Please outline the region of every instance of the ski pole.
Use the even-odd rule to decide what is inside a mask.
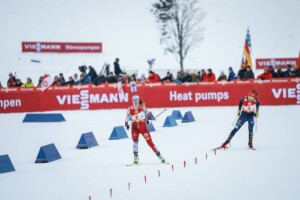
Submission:
[[[258,120],[256,116],[255,130],[256,133],[257,131]]]
[[[155,116],[154,119],[155,119],[167,110],[166,107],[165,109]],[[129,125],[130,127],[132,125],[132,121]]]
[[[240,115],[237,115],[234,120],[232,124],[232,127],[234,125],[236,121],[239,116]]]
[[[167,110],[166,107],[164,110],[159,113],[159,114],[154,117],[154,119],[155,119]]]

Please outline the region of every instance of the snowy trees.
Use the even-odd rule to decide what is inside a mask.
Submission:
[[[165,47],[166,51],[175,55],[177,61],[179,62],[181,70],[185,69],[184,68],[184,61],[189,52],[200,43],[203,39],[202,33],[204,29],[200,24],[203,19],[206,15],[204,11],[199,8],[197,0],[158,0],[158,2],[153,4],[151,11],[155,16],[157,24],[158,23],[161,34],[161,42]]]

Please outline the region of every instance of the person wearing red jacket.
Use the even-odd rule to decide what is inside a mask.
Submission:
[[[150,133],[147,127],[146,123],[149,123],[148,119],[150,119],[151,119],[151,117],[146,108],[145,105],[138,95],[134,95],[132,98],[133,105],[131,106],[127,109],[127,113],[125,121],[125,127],[126,127],[128,131],[130,126],[128,123],[131,117],[132,123],[131,129],[133,144],[133,149],[134,159],[133,164],[138,164],[139,159],[138,154],[138,150],[139,134],[141,134],[145,139],[147,143],[163,164],[167,161],[163,158],[158,149],[154,144],[151,137]],[[148,118],[147,120],[146,115]]]
[[[160,78],[159,75],[152,71],[149,71],[148,82],[153,83],[160,82]]]
[[[7,82],[7,86],[8,88],[15,87],[16,83],[16,79],[14,75],[13,77],[13,75],[10,71],[9,76],[9,78]]]
[[[209,70],[208,68],[207,73],[204,78],[203,81],[206,82],[212,82],[216,80],[216,79],[215,75],[210,68]]]
[[[262,80],[267,80],[272,79],[273,75],[272,77],[272,74],[267,67],[265,68],[264,69],[264,73],[263,73],[258,76],[257,75],[257,79]]]

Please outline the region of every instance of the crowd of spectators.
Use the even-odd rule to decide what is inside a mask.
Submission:
[[[104,71],[103,69],[97,74],[96,70],[91,66],[79,66],[80,76],[77,72],[73,76],[69,76],[67,81],[62,73],[54,76],[53,86],[76,85],[90,84],[99,85],[105,83],[115,83],[119,81],[123,83],[128,83],[132,81],[139,82],[151,83],[164,82],[173,82],[179,84],[189,82],[203,82],[226,81],[240,80],[242,81],[251,79],[255,79],[255,76],[250,66],[242,66],[236,74],[231,66],[228,69],[228,77],[224,71],[221,71],[219,77],[217,78],[214,72],[210,68],[206,70],[204,69],[192,72],[184,71],[178,71],[175,78],[171,72],[167,72],[165,77],[160,77],[158,74],[151,70],[147,78],[143,73],[139,79],[135,74],[129,76],[129,75],[122,71],[119,62],[120,61],[117,57],[114,63],[114,73],[109,70],[109,65],[105,66]],[[300,77],[300,69],[296,66],[292,66],[288,65],[284,71],[281,67],[276,67],[276,69],[272,66],[264,68],[264,72],[256,77],[256,79],[262,80],[266,80],[274,78],[295,77]],[[31,78],[29,76],[24,84],[21,80],[11,73],[9,73],[9,78],[7,82],[7,87],[33,87],[35,86]],[[41,86],[43,78],[41,75],[38,81],[37,87]],[[0,88],[3,87],[0,81]]]

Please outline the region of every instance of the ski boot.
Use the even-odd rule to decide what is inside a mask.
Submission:
[[[133,163],[136,164],[138,164],[139,160],[138,153],[136,152],[134,152],[134,159]]]
[[[161,162],[164,163],[166,163],[165,157],[164,159],[161,154],[159,153],[161,152],[157,152],[156,154]]]
[[[230,142],[230,139],[232,138],[229,138],[221,145],[222,146],[220,147],[225,149],[229,147],[227,146]]]
[[[255,150],[255,148],[253,146],[253,134],[249,134],[249,139],[248,144],[249,148]]]

